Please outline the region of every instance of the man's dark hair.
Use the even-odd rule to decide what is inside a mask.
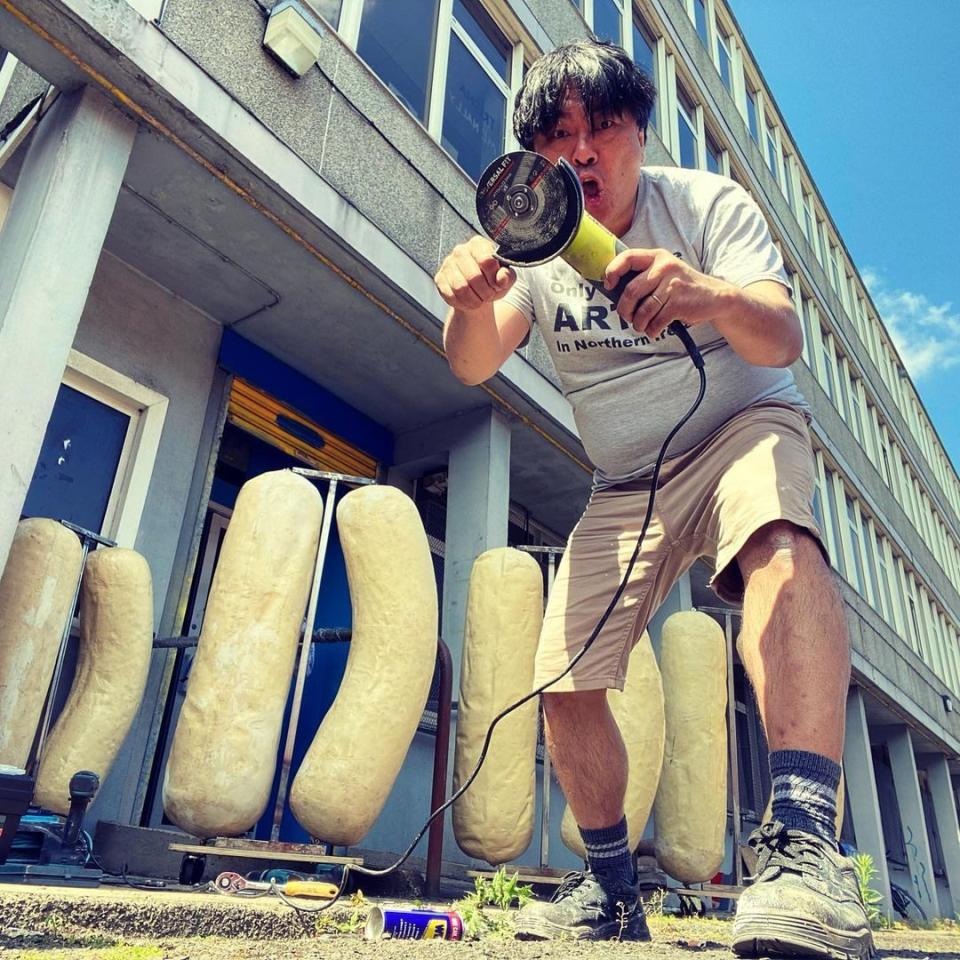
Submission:
[[[643,69],[634,64],[623,49],[606,41],[580,40],[559,46],[539,59],[529,68],[516,100],[513,121],[515,135],[524,149],[532,149],[534,135],[550,131],[559,119],[564,99],[568,92],[578,94],[589,117],[599,113],[629,114],[635,117],[638,127],[645,131],[656,99],[656,88]]]

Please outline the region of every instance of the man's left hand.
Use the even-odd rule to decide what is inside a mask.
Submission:
[[[724,315],[724,302],[737,289],[725,281],[702,274],[665,249],[629,249],[619,254],[609,263],[605,275],[605,285],[609,289],[615,286],[622,276],[630,272],[640,273],[627,286],[615,307],[621,318],[630,322],[637,332],[653,340],[674,320],[680,320],[689,327]]]

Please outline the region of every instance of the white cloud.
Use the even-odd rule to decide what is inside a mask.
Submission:
[[[876,271],[868,268],[861,275],[911,377],[920,381],[925,375],[960,365],[960,314],[950,302],[936,305],[923,294],[890,287],[884,277]]]

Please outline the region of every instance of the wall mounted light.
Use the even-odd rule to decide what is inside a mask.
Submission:
[[[953,701],[951,697],[947,694],[942,694],[942,699],[945,712],[949,713],[953,711]]]
[[[262,44],[295,76],[301,77],[317,62],[325,29],[316,15],[300,0],[279,0],[271,10]]]

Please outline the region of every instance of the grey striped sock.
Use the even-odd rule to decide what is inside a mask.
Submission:
[[[635,878],[633,859],[629,846],[626,817],[623,817],[620,822],[610,827],[590,830],[581,828],[580,832],[586,849],[588,862],[591,871],[605,890],[615,892],[633,885]]]
[[[841,770],[839,765],[825,756],[806,751],[783,750],[770,753],[770,766],[773,788],[772,816],[790,829],[799,830],[822,837],[836,847],[835,823],[837,803],[837,792]]]

